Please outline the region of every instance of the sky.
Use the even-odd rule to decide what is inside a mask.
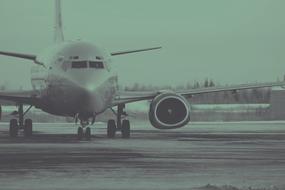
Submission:
[[[124,85],[136,83],[159,85],[183,85],[189,82],[202,81],[206,78],[210,78],[220,84],[235,84],[253,82],[268,82],[283,78],[285,71],[285,20],[285,0],[135,0],[62,0],[64,35],[66,40],[82,40],[91,42],[110,52],[151,47],[156,46],[163,46],[162,50],[122,56],[114,57],[112,65],[119,75],[119,82]],[[0,50],[37,54],[53,44],[54,2],[43,0],[0,0]],[[0,84],[5,83],[11,86],[22,86],[26,88],[30,88],[30,68],[32,63],[28,61],[0,56]]]

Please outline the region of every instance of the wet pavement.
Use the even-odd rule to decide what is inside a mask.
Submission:
[[[12,139],[8,137],[8,124],[0,123],[0,189],[190,189],[211,184],[219,186],[226,185],[232,185],[238,187],[270,188],[274,187],[285,188],[285,122],[231,123],[195,123],[182,129],[161,131],[152,128],[148,122],[142,123],[133,123],[131,139],[121,139],[119,132],[115,139],[106,139],[106,126],[102,123],[98,123],[92,127],[93,135],[91,141],[78,141],[75,133],[78,129],[72,124],[34,124],[34,136],[26,139],[22,134],[17,138]]]

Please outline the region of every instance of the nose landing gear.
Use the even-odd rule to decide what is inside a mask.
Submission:
[[[90,140],[91,138],[91,128],[89,127],[84,128],[82,127],[78,127],[77,134],[78,140],[82,140],[84,137],[86,140]]]
[[[111,109],[117,117],[116,120],[112,119],[108,120],[107,127],[107,137],[110,138],[115,138],[117,130],[121,132],[121,137],[124,139],[129,139],[130,137],[130,121],[124,118],[128,116],[126,112],[124,111],[125,109],[125,104],[119,104],[117,108],[117,112],[112,109]],[[89,125],[89,118],[83,115],[77,114],[75,116],[75,122],[79,121],[80,119],[80,127],[78,127],[77,134],[78,140],[82,140],[84,137],[87,141],[91,139],[91,128],[89,127],[85,127]],[[91,121],[91,125],[95,123],[95,116],[94,116]]]
[[[89,127],[85,127],[89,125],[89,121],[87,120],[81,120],[80,125],[82,126],[78,127],[77,134],[78,140],[82,140],[84,137],[86,140],[90,140],[91,138],[91,128]],[[94,123],[93,121],[95,121],[95,118],[94,120],[93,118],[92,124]]]

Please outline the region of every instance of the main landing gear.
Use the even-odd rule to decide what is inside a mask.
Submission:
[[[123,119],[125,120],[122,120],[122,116],[127,116],[126,112],[124,111],[125,107],[125,105],[123,104],[119,104],[121,105],[118,105],[117,113],[115,113],[117,116],[117,122],[116,124],[115,120],[109,120],[107,126],[107,137],[110,138],[115,138],[116,133],[117,131],[121,131],[121,137],[126,139],[130,138],[130,124],[129,120]]]
[[[14,114],[19,116],[19,120],[15,119],[11,119],[10,121],[10,125],[9,132],[10,137],[17,137],[18,135],[19,130],[23,130],[24,132],[24,136],[27,137],[31,137],[33,132],[33,127],[32,120],[30,119],[25,119],[24,121],[24,117],[28,111],[33,107],[31,106],[24,112],[23,108],[23,104],[20,104],[18,108],[18,111],[15,113]]]

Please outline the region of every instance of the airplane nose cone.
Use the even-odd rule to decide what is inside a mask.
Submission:
[[[96,76],[96,73],[92,73],[87,70],[85,71],[83,71],[79,70],[81,71],[72,72],[70,75],[70,77],[74,83],[80,87],[89,91],[92,91],[96,89],[97,80],[98,76]]]
[[[74,69],[70,70],[68,74],[70,79],[76,84],[82,88],[83,88],[90,91],[94,91],[97,87],[102,85],[108,78],[108,74],[106,70],[104,69],[87,68],[83,68],[81,69]]]
[[[88,81],[82,81],[79,83],[81,88],[82,88],[89,92],[94,92],[96,90],[96,86],[94,82],[90,81],[86,80]]]

